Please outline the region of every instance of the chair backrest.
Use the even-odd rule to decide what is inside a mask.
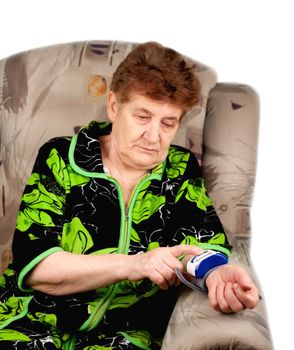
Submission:
[[[95,119],[103,120],[107,119],[106,108],[106,97],[113,72],[124,57],[135,47],[137,43],[114,41],[85,41],[60,44],[31,50],[10,56],[0,61],[0,195],[1,199],[0,204],[0,253],[4,251],[10,244],[13,232],[21,194],[32,167],[39,148],[45,141],[56,136],[69,136],[78,131],[80,127]],[[215,85],[217,80],[215,71],[209,67],[186,56],[186,58],[196,63],[196,69],[202,88],[202,103],[190,111],[175,138],[174,142],[190,148],[201,163],[202,159],[203,129],[209,92]]]
[[[259,124],[259,97],[256,91],[249,86],[236,83],[223,83],[218,83],[210,92],[209,96],[203,136],[203,173],[208,191],[217,212],[220,217],[231,244],[235,242],[237,246],[246,242],[247,250],[247,257],[243,257],[249,260],[249,253],[251,230],[250,212],[254,190],[256,170]]]

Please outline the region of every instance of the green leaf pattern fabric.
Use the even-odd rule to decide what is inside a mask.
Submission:
[[[75,218],[69,223],[64,225],[63,235],[62,236],[61,245],[64,250],[72,253],[81,254],[85,254],[89,249],[93,247],[93,242],[92,238],[90,234],[81,222],[79,218]]]
[[[51,296],[41,293],[20,290],[16,284],[20,274],[25,282],[24,270],[27,274],[34,266],[33,262],[45,257],[58,249],[77,254],[140,254],[161,246],[172,246],[178,244],[193,244],[230,253],[230,247],[219,219],[206,192],[198,163],[191,152],[179,146],[171,146],[166,161],[154,168],[138,183],[130,201],[127,219],[120,188],[104,171],[99,140],[99,136],[110,134],[112,126],[107,123],[92,122],[75,137],[56,138],[48,141],[40,150],[22,198],[13,243],[13,261],[0,280],[0,326],[2,338],[30,342],[32,331],[29,327],[43,327],[41,332],[48,332],[48,341],[43,342],[42,349],[47,350],[54,344],[58,348],[69,347],[76,342],[82,342],[84,349],[121,349],[119,344],[128,344],[123,349],[158,349],[179,291],[176,287],[163,291],[148,280],[134,282],[122,281],[116,285],[78,294],[58,297]],[[22,324],[25,333],[19,333],[12,328],[15,323]],[[82,328],[84,336],[76,340],[76,332]],[[89,326],[94,319],[100,320],[93,329]],[[156,327],[148,321],[155,317],[158,321]],[[107,305],[102,308],[96,306]]]

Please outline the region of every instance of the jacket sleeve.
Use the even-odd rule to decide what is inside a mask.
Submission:
[[[66,164],[54,146],[67,141],[60,139],[60,142],[49,142],[40,148],[39,152],[34,165],[32,173],[28,180],[22,196],[12,245],[13,253],[13,266],[18,276],[18,285],[21,290],[28,290],[24,283],[26,276],[40,261],[54,252],[62,250],[60,243],[63,229],[66,194],[68,190],[68,174]]]
[[[217,214],[213,205],[212,201],[208,195],[202,175],[200,166],[192,152],[188,151],[188,158],[186,152],[182,158],[186,157],[185,164],[185,169],[180,177],[178,189],[175,198],[174,223],[176,230],[174,237],[176,237],[177,244],[194,244],[206,249],[210,249],[222,252],[229,256],[232,248],[228,241],[225,231],[220,219]]]

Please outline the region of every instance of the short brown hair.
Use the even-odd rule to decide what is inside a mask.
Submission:
[[[110,87],[113,92],[117,94],[119,101],[123,103],[128,102],[131,93],[136,92],[155,100],[166,100],[183,108],[184,113],[193,106],[200,102],[200,93],[201,89],[199,81],[195,73],[195,64],[189,63],[181,54],[174,50],[163,46],[156,42],[146,42],[135,47],[120,64],[114,73]]]

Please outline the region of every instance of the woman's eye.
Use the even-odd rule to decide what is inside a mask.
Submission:
[[[176,125],[172,122],[164,122],[162,123],[164,126],[165,127],[171,128],[175,126]]]
[[[143,120],[147,120],[149,117],[148,116],[140,115],[136,117],[140,118],[139,119]]]

